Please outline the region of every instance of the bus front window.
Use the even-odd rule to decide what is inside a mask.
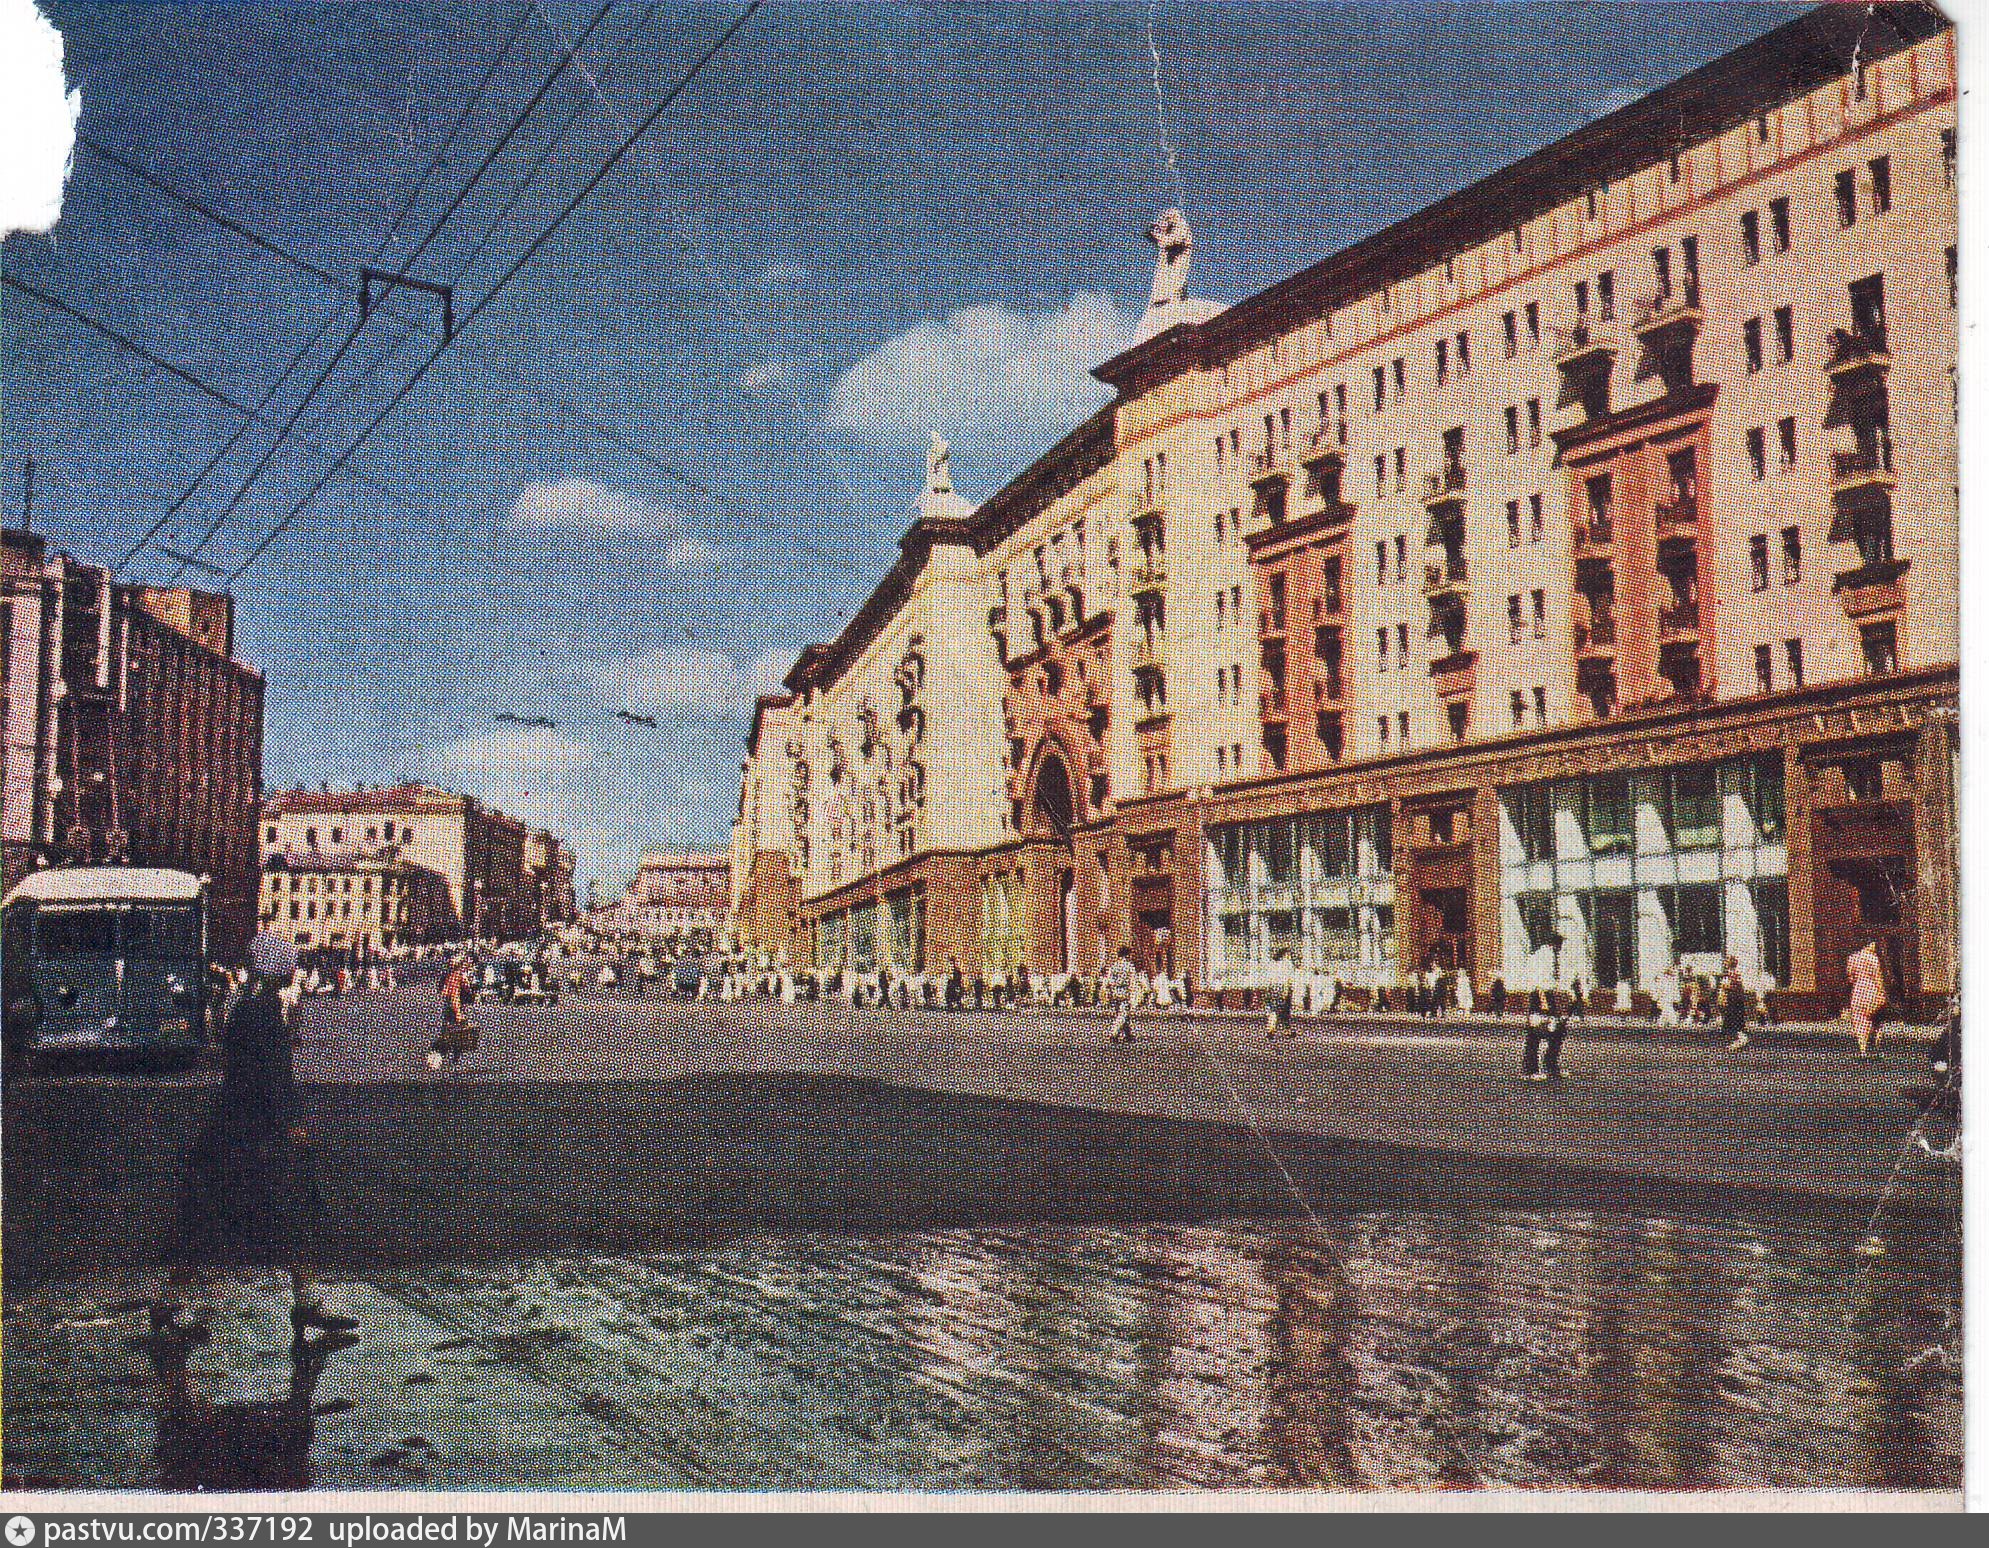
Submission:
[[[195,959],[200,956],[200,932],[198,910],[186,907],[133,907],[124,915],[123,938],[125,956],[177,960]]]
[[[37,954],[44,958],[56,958],[113,955],[117,949],[118,924],[116,912],[105,909],[72,909],[56,910],[43,908],[38,915],[36,934]]]

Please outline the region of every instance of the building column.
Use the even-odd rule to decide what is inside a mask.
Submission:
[[[1199,991],[1207,978],[1206,941],[1208,910],[1205,818],[1202,801],[1197,799],[1178,826],[1174,862],[1174,946],[1176,971]]]
[[[964,973],[975,973],[980,956],[980,932],[976,867],[972,860],[946,855],[927,866],[924,899],[925,956],[927,972],[947,973],[951,960],[957,959]]]
[[[1471,923],[1472,959],[1470,969],[1475,989],[1482,994],[1502,971],[1502,916],[1500,850],[1500,817],[1498,792],[1490,787],[1481,787],[1473,792],[1470,816],[1471,865]]]
[[[1957,987],[1956,945],[1958,876],[1956,862],[1957,825],[1954,740],[1957,723],[1947,706],[1937,706],[1916,737],[1913,760],[1913,828],[1917,897],[1914,909],[1922,992],[1928,996],[1947,996]]]
[[[1816,928],[1814,904],[1813,835],[1809,773],[1799,745],[1784,748],[1784,812],[1787,859],[1787,891],[1790,957],[1790,993],[1814,995],[1816,991]]]
[[[1420,901],[1414,889],[1414,870],[1410,858],[1411,841],[1405,821],[1403,801],[1392,796],[1389,801],[1392,869],[1395,893],[1395,935],[1392,974],[1384,964],[1384,982],[1403,983],[1405,974],[1420,966],[1415,961],[1415,920]]]

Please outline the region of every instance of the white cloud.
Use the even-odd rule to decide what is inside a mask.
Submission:
[[[662,535],[678,533],[684,524],[681,515],[670,508],[589,478],[570,477],[556,480],[529,483],[523,487],[506,514],[505,527],[511,532],[575,530]]]
[[[735,379],[735,384],[739,390],[747,392],[764,392],[791,388],[794,381],[793,363],[785,359],[775,358],[750,365],[739,372]]]
[[[782,681],[794,663],[796,652],[779,647],[769,647],[758,653],[747,666],[747,675],[757,696],[773,695],[783,691]]]
[[[614,706],[645,713],[682,712],[722,719],[739,712],[747,680],[733,657],[715,650],[683,650],[656,650],[623,659],[598,660],[582,664],[582,672],[590,684]]]
[[[757,276],[758,283],[764,287],[780,289],[795,288],[809,283],[813,278],[813,271],[806,266],[792,263],[781,262],[766,266]]]
[[[1597,119],[1630,105],[1646,96],[1653,88],[1649,86],[1633,83],[1596,92],[1590,95],[1587,101],[1588,111]]]
[[[76,127],[82,108],[81,92],[66,90],[62,36],[30,0],[0,0],[0,145],[8,148],[0,158],[0,238],[14,231],[47,233],[58,219],[73,155]]]
[[[432,751],[428,758],[434,773],[449,780],[532,775],[567,775],[588,767],[595,761],[596,751],[591,744],[554,729],[537,727],[502,727],[488,732],[472,734]]]
[[[639,713],[686,715],[699,720],[746,722],[756,696],[779,692],[781,679],[793,664],[793,650],[770,646],[743,662],[719,649],[656,649],[627,658],[597,659],[581,663],[580,675],[603,700],[607,709],[625,708]]]
[[[957,442],[1002,449],[1025,446],[1068,431],[1109,396],[1090,369],[1131,344],[1139,318],[1108,294],[1080,291],[1060,308],[1028,312],[994,304],[969,306],[939,319],[924,319],[870,351],[839,378],[829,393],[829,423],[874,444],[903,448],[924,446],[928,432],[938,430]]]
[[[673,569],[707,569],[715,567],[724,557],[725,551],[718,545],[696,537],[680,537],[673,540],[666,546],[663,557],[664,566]]]

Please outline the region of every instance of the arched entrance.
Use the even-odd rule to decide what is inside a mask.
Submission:
[[[1032,806],[1038,827],[1049,835],[1067,843],[1076,819],[1074,796],[1067,766],[1058,752],[1050,751],[1045,753],[1038,765]]]
[[[1050,860],[1055,902],[1050,928],[1051,971],[1070,971],[1078,960],[1081,911],[1070,839],[1080,815],[1067,763],[1060,750],[1050,744],[1038,756],[1028,812],[1031,836],[1055,844]]]

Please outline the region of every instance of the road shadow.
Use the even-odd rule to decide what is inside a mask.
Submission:
[[[1384,1208],[1463,1209],[1590,1204],[1729,1215],[1750,1196],[1734,1188],[1658,1182],[1524,1163],[1477,1163],[1410,1147],[924,1090],[842,1075],[743,1072],[668,1080],[556,1083],[317,1084],[306,1088],[309,1127],[319,1151],[328,1222],[321,1267],[342,1270],[594,1251],[660,1250],[742,1234],[802,1231],[880,1233],[1005,1223],[1188,1220]],[[213,1091],[185,1084],[32,1082],[10,1093],[4,1127],[4,1267],[9,1286],[162,1260],[186,1155]],[[1782,1213],[1827,1214],[1827,1209],[1763,1194]]]

